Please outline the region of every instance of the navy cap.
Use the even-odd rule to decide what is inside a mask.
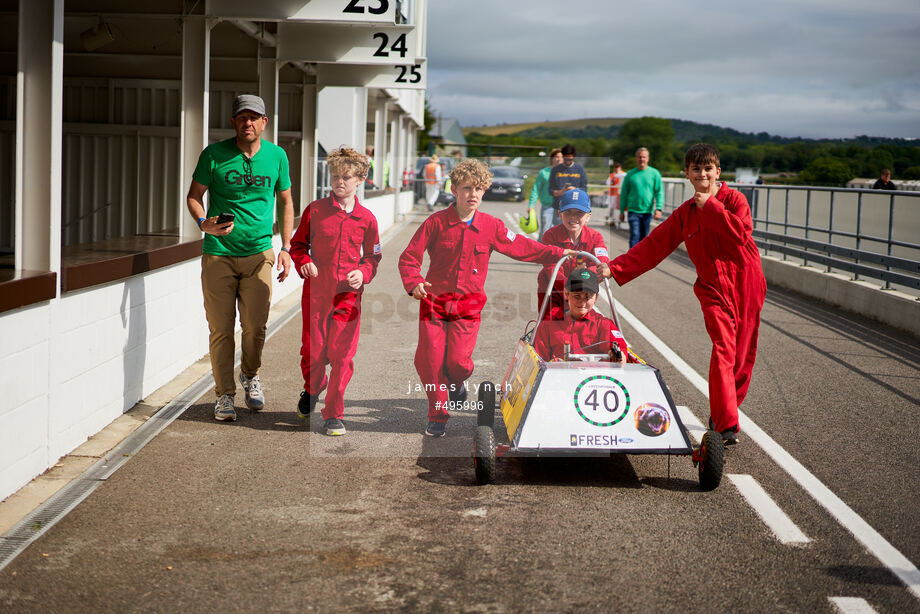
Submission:
[[[590,198],[586,192],[580,189],[574,189],[564,192],[560,198],[559,211],[561,212],[572,209],[577,209],[586,213],[591,213],[591,205]]]
[[[234,117],[242,111],[247,110],[254,112],[262,116],[266,116],[265,105],[263,99],[255,95],[245,94],[236,97],[233,104],[232,116]]]
[[[566,281],[566,290],[570,292],[590,292],[597,295],[599,291],[599,280],[596,274],[592,270],[581,268],[575,268],[569,275]]]

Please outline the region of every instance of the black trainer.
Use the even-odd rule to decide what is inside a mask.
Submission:
[[[446,434],[446,425],[444,422],[440,422],[430,421],[424,433],[426,436],[435,437],[444,437]]]
[[[448,390],[449,401],[453,403],[458,403],[466,401],[467,397],[467,389],[464,382],[459,383],[461,384],[452,385]]]
[[[305,390],[301,392],[298,404],[298,416],[301,418],[308,418],[310,413],[314,411],[318,398],[318,397],[310,394]]]
[[[734,445],[738,443],[738,439],[737,432],[733,429],[727,429],[720,432],[723,440],[723,445]],[[714,424],[710,416],[709,422],[709,426],[710,430],[715,430]]]

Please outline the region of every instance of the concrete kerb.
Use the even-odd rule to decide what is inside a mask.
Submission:
[[[0,503],[0,537],[4,536],[26,517],[75,480],[80,478],[158,412],[171,403],[202,378],[210,374],[210,357],[206,354],[169,382],[148,396],[70,453],[61,459],[51,468],[8,497]],[[271,307],[268,323],[270,329],[274,324],[289,318],[300,309],[300,292],[295,291]],[[410,222],[407,218],[390,227],[380,239],[384,245]],[[237,330],[235,341],[238,354],[242,334]]]

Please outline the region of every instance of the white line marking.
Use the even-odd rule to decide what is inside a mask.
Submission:
[[[878,614],[865,599],[856,597],[828,597],[829,600],[841,614]]]
[[[729,478],[748,503],[760,517],[781,543],[789,545],[801,545],[811,541],[782,510],[752,476],[743,474],[728,474]]]
[[[826,486],[743,413],[739,409],[739,419],[742,432],[762,449],[806,491],[811,497],[823,507],[874,556],[904,583],[911,594],[920,600],[920,570]],[[708,383],[655,335],[618,301],[614,300],[618,313],[647,340],[704,395],[708,398]],[[600,296],[606,300],[606,296],[602,292]]]
[[[701,443],[703,434],[706,432],[707,428],[690,410],[687,406],[676,406],[682,423],[683,423],[685,428],[697,443]]]

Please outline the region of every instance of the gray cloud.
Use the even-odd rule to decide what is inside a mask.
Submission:
[[[565,5],[558,2],[506,0],[500,2],[429,0],[429,95],[440,114],[459,118],[463,125],[601,116],[626,117],[648,114],[713,123],[747,131],[765,131],[786,136],[843,137],[863,134],[920,138],[920,4],[913,0],[884,0],[869,5],[861,2],[817,0],[791,2],[782,0],[750,6],[719,0],[700,5],[673,0],[628,6],[603,0],[585,0]]]

